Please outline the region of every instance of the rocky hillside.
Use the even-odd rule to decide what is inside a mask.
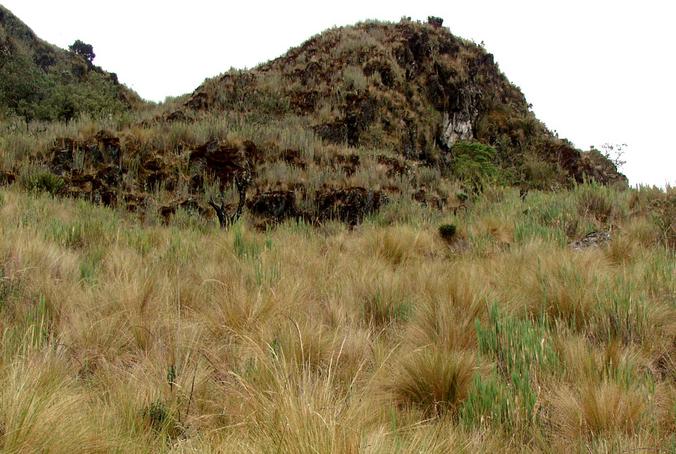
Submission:
[[[563,185],[589,177],[603,183],[626,183],[626,179],[596,153],[581,153],[564,140],[559,140],[534,116],[522,92],[502,74],[490,53],[482,47],[451,34],[440,18],[430,18],[426,24],[404,20],[396,24],[371,22],[329,30],[311,39],[279,58],[249,71],[232,71],[205,83],[195,91],[182,110],[174,114],[175,118],[191,117],[200,112],[235,111],[247,113],[261,119],[300,116],[315,133],[328,142],[358,147],[396,150],[401,156],[449,171],[454,168],[454,145],[461,141],[474,141],[494,147],[504,182],[540,187],[551,186],[552,182]]]
[[[98,115],[122,112],[142,103],[138,95],[119,83],[115,74],[106,72],[94,64],[86,56],[61,49],[42,40],[25,24],[0,4],[0,116],[19,116],[29,120],[69,120],[83,113]]]
[[[24,186],[116,206],[167,220],[180,210],[217,217],[226,226],[244,213],[262,227],[293,218],[315,223],[334,218],[354,225],[386,204],[411,201],[436,210],[454,211],[467,204],[472,195],[491,185],[516,185],[525,193],[531,189],[557,190],[591,178],[602,184],[626,185],[626,178],[597,151],[581,152],[551,133],[533,114],[523,94],[500,72],[492,56],[481,47],[453,35],[435,17],[424,23],[403,20],[397,24],[372,22],[328,30],[277,59],[246,71],[231,71],[207,81],[191,94],[147,112],[108,121],[72,123],[27,133],[8,130],[0,143],[6,153],[0,161],[0,182],[20,181]],[[73,54],[67,60],[85,65],[84,81],[110,77]],[[24,41],[42,43],[27,30]]]

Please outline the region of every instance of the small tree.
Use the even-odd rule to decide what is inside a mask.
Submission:
[[[598,151],[615,166],[618,170],[626,164],[626,160],[623,159],[627,145],[626,143],[616,144],[606,143],[601,145],[601,149]],[[593,146],[590,148],[595,149]]]
[[[93,46],[84,42],[80,40],[76,40],[73,44],[69,46],[69,50],[75,54],[82,56],[91,64],[96,55],[93,50]]]

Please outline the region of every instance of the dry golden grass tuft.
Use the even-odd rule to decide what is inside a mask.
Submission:
[[[391,378],[384,386],[394,403],[401,408],[418,407],[428,418],[449,413],[455,413],[469,394],[473,378],[478,368],[474,356],[465,352],[450,352],[434,348],[421,348],[412,352],[402,359],[391,373]]]
[[[601,437],[610,437],[620,434],[626,434],[630,435],[640,431],[646,405],[644,398],[639,391],[624,388],[616,383],[608,382],[603,382],[595,386],[584,386],[575,390],[565,387],[557,391],[552,401],[551,415],[553,428],[555,435],[571,441]]]

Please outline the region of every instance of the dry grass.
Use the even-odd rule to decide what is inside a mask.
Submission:
[[[609,246],[574,252],[561,242],[568,225],[600,222],[586,211],[564,218],[558,207],[576,206],[576,193],[529,194],[531,215],[519,216],[526,208],[515,190],[498,190],[454,216],[402,204],[387,207],[354,230],[337,223],[315,228],[289,221],[268,232],[254,231],[245,219],[226,232],[187,217],[167,226],[140,226],[134,217],[84,203],[21,191],[16,187],[0,191],[0,328],[2,332],[0,448],[4,452],[477,452],[481,451],[540,452],[563,449],[602,452],[652,448],[667,451],[673,447],[676,295],[674,257],[639,195],[631,212],[626,210],[630,195],[608,191],[602,193],[611,210],[617,234]],[[467,247],[451,247],[436,231],[444,222],[458,225]]]
[[[624,433],[630,435],[637,432],[641,429],[641,419],[645,411],[646,403],[640,392],[632,389],[623,389],[619,384],[604,382],[596,386],[589,386],[574,390],[565,387],[557,391],[553,399],[551,412],[555,434],[569,441],[611,436]]]
[[[411,352],[408,357],[403,358],[397,368],[392,372],[391,381],[386,384],[386,389],[391,395],[392,400],[402,408],[419,407],[426,416],[433,416],[456,412],[466,398],[469,393],[472,380],[477,368],[475,358],[468,354],[461,352],[450,352],[432,348],[425,348]]]

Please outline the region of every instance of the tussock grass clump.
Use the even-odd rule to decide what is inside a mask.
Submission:
[[[624,433],[630,435],[639,431],[646,406],[644,397],[640,391],[632,389],[627,389],[611,382],[604,382],[596,386],[589,386],[576,390],[572,390],[566,387],[559,390],[553,399],[551,415],[555,435],[571,441],[599,437],[608,437]]]
[[[477,278],[478,270],[468,270],[449,273],[437,268],[433,273],[427,272],[425,277],[420,277],[421,294],[414,319],[411,321],[407,338],[415,346],[435,345],[443,350],[451,351],[456,350],[470,350],[476,348],[476,335],[474,327],[476,321],[485,311],[484,295],[485,290]]]
[[[402,408],[413,407],[419,407],[427,416],[438,416],[448,413],[454,414],[468,395],[474,374],[478,369],[475,358],[471,354],[464,352],[449,352],[434,348],[424,348],[412,353],[401,361],[393,372],[391,380],[385,387],[393,402]]]
[[[576,383],[596,384],[605,381],[611,381],[626,386],[636,383],[641,383],[650,377],[647,373],[650,360],[634,347],[623,345],[619,340],[613,340],[604,345],[594,347],[585,338],[578,336],[561,336],[555,340],[555,347],[561,361],[561,375],[567,382]]]
[[[413,309],[415,296],[409,287],[411,283],[409,279],[403,279],[391,270],[374,269],[372,276],[364,276],[355,284],[356,296],[362,305],[363,316],[366,323],[375,326],[382,327],[389,324],[408,320]]]
[[[581,254],[575,255],[563,252],[558,256],[538,257],[537,263],[533,263],[524,279],[528,297],[527,309],[535,318],[557,320],[576,329],[582,329],[591,323],[599,308],[597,295],[603,283],[602,278],[605,265],[597,256]]]
[[[604,188],[593,185],[581,187],[578,192],[578,210],[580,215],[590,217],[603,225],[610,221],[613,215],[617,210],[617,206],[610,200]]]
[[[422,254],[435,254],[437,247],[434,237],[426,230],[415,229],[409,226],[395,226],[384,228],[380,230],[374,230],[368,237],[368,243],[366,246],[368,253],[381,258],[388,262],[393,266],[397,266],[409,260],[416,260]]]
[[[70,376],[67,364],[63,355],[53,353],[41,358],[37,356],[3,365],[0,419],[2,430],[0,434],[0,447],[3,452],[38,452],[45,451],[74,452],[78,451],[101,452],[123,447],[122,440],[109,423],[106,412],[97,412],[81,392],[77,383]]]

